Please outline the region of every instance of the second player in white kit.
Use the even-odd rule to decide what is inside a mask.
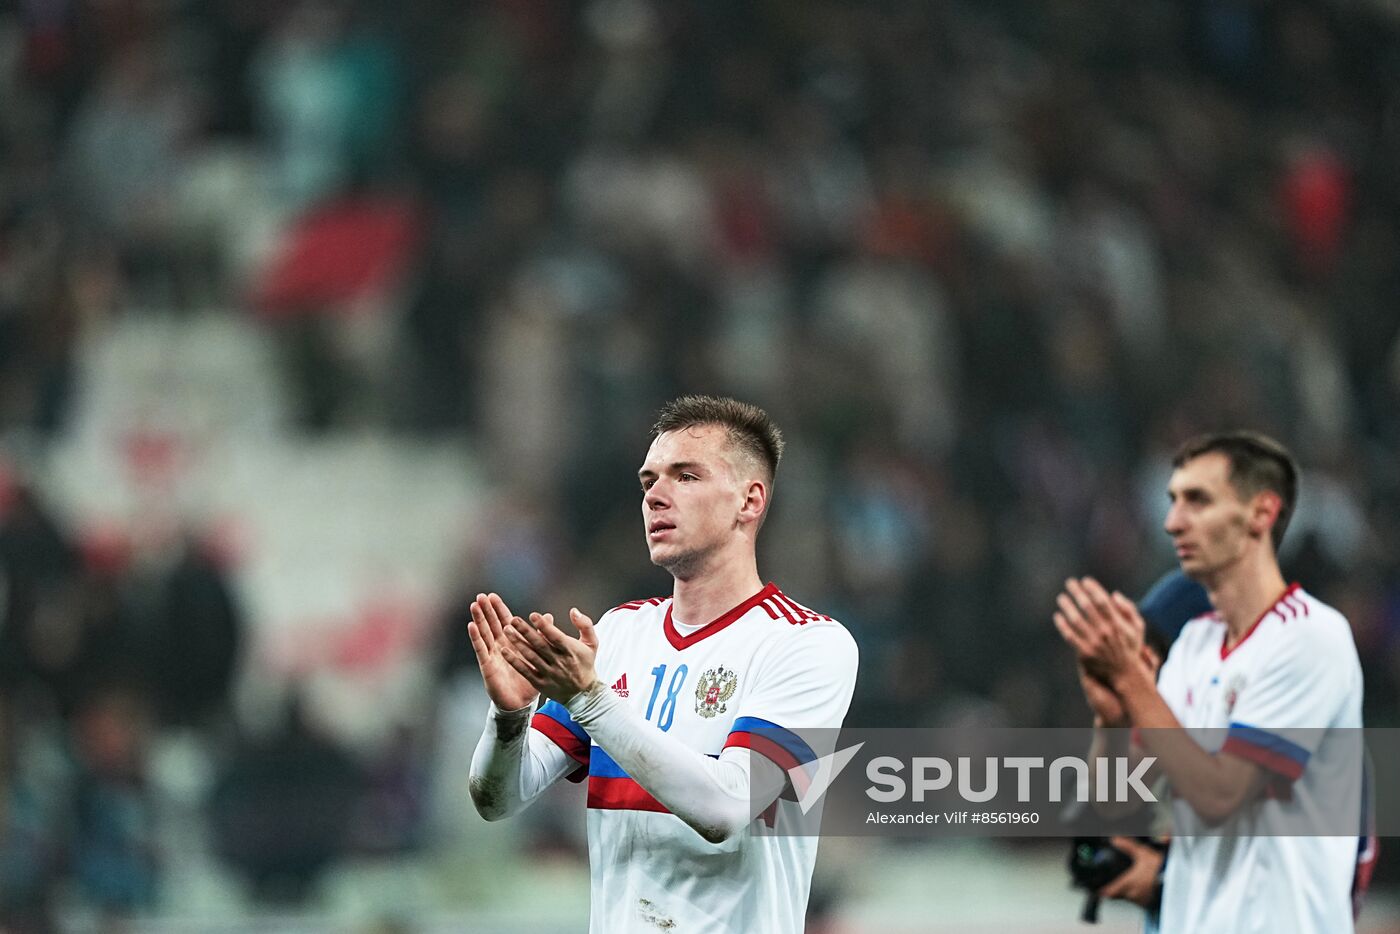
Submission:
[[[1172,787],[1179,824],[1166,861],[1159,929],[1166,934],[1237,934],[1256,931],[1337,934],[1353,930],[1353,881],[1364,881],[1365,867],[1358,863],[1363,787],[1359,737],[1363,684],[1350,625],[1340,613],[1295,586],[1285,586],[1276,551],[1297,500],[1297,468],[1288,452],[1270,438],[1247,431],[1194,438],[1178,451],[1168,489],[1171,504],[1165,523],[1184,573],[1203,584],[1216,611],[1187,624],[1168,654],[1158,681],[1142,657],[1143,620],[1131,602],[1089,578],[1067,581],[1054,624],[1078,658],[1082,685],[1100,727],[1131,726]],[[1109,733],[1099,732],[1096,745],[1113,741]]]
[[[1361,728],[1362,676],[1349,625],[1342,615],[1293,584],[1233,648],[1226,650],[1227,626],[1215,613],[1189,622],[1175,642],[1159,677],[1158,690],[1184,728],[1208,728],[1220,751],[1250,761],[1266,772],[1270,790],[1231,817],[1237,826],[1258,829],[1247,834],[1179,836],[1172,843],[1163,886],[1162,929],[1169,931],[1346,931],[1352,929],[1351,891],[1358,845],[1355,836],[1292,836],[1266,832],[1270,828],[1302,825],[1301,816],[1324,809],[1336,813],[1360,810],[1360,791],[1355,764],[1344,759],[1356,737],[1330,731]]]

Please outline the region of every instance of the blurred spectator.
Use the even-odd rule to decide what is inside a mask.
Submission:
[[[179,725],[205,726],[222,723],[230,711],[234,679],[242,653],[245,626],[242,611],[225,572],[206,546],[188,538],[178,550],[173,564],[153,583],[152,628],[149,681],[155,694],[156,713],[162,726]]]
[[[174,278],[181,268],[174,227],[176,183],[185,169],[191,135],[195,132],[195,109],[188,85],[175,79],[171,49],[147,42],[134,42],[115,51],[76,114],[68,141],[67,174],[70,204],[94,230],[111,237],[142,294],[170,299]]]
[[[371,761],[365,771],[364,792],[353,818],[351,842],[356,852],[380,856],[411,854],[422,845],[426,836],[424,821],[428,796],[427,757],[421,734],[425,731],[403,726],[394,731],[386,749]]]
[[[348,183],[377,169],[385,155],[398,117],[399,96],[396,53],[369,23],[355,21],[354,5],[340,0],[304,0],[293,5],[278,28],[265,42],[250,66],[260,122],[269,139],[276,161],[280,194],[294,205],[303,206],[343,189]]]
[[[70,541],[37,495],[35,490],[9,470],[0,482],[0,569],[4,576],[4,615],[0,622],[0,686],[23,691],[42,686],[54,691],[60,671],[69,663],[80,635],[76,596],[79,586],[78,557]]]
[[[151,732],[149,708],[138,689],[114,686],[97,689],[82,703],[74,719],[73,750],[75,768],[72,792],[73,831],[69,847],[73,875],[88,903],[97,907],[104,916],[125,917],[152,910],[156,902],[160,862],[155,841],[155,810],[147,786],[146,763]]]
[[[363,776],[351,757],[307,722],[300,703],[291,704],[283,727],[265,741],[241,741],[217,776],[208,805],[216,852],[244,877],[256,899],[275,904],[297,904],[309,897],[316,882],[335,859],[348,853],[353,825],[347,820],[363,787]]]
[[[47,788],[21,733],[14,703],[5,692],[0,691],[0,928],[15,934],[44,934],[55,930],[52,905],[55,883],[59,875],[62,844],[57,832],[57,812],[51,788]]]
[[[1351,181],[1347,170],[1338,154],[1325,146],[1315,144],[1311,146],[1301,145],[1288,156],[1280,186],[1280,195],[1284,217],[1291,242],[1292,257],[1306,274],[1314,278],[1322,278],[1331,274],[1339,259],[1351,213]]]
[[[876,240],[867,254],[833,268],[830,274],[819,284],[814,299],[816,310],[813,331],[840,351],[846,365],[852,367],[893,410],[895,439],[910,449],[932,453],[946,449],[957,426],[957,362],[959,358],[940,287],[927,271],[905,259],[879,255],[885,245]]]

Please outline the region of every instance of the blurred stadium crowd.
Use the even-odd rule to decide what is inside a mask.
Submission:
[[[1256,426],[1290,443],[1305,466],[1303,502],[1283,555],[1286,571],[1351,618],[1366,673],[1368,725],[1400,721],[1400,192],[1400,26],[1364,3],[1235,0],[870,2],[297,0],[31,0],[0,14],[0,423],[12,451],[62,439],[83,385],[80,348],[126,314],[186,316],[214,308],[274,336],[293,433],[461,439],[492,478],[488,519],[465,533],[459,588],[444,593],[435,667],[443,684],[474,675],[464,604],[478,589],[499,589],[516,608],[605,607],[668,587],[644,559],[633,476],[657,405],[683,391],[723,391],[767,406],[790,439],[760,557],[764,574],[853,629],[864,657],[851,723],[1072,725],[1087,715],[1048,615],[1063,577],[1084,572],[1136,594],[1173,564],[1160,524],[1172,448],[1199,429]],[[268,899],[296,899],[336,853],[411,850],[426,838],[421,797],[434,746],[400,735],[367,757],[316,735],[293,710],[276,736],[250,735],[232,714],[230,691],[249,643],[236,570],[193,537],[168,545],[158,561],[127,561],[53,513],[42,478],[13,462],[0,495],[0,915],[17,930],[43,930],[57,895],[121,915],[159,904],[149,747],[164,730],[194,730],[218,773],[204,809],[221,853]],[[361,818],[291,830],[311,799]]]

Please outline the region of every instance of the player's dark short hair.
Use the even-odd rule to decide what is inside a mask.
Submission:
[[[652,429],[652,436],[692,427],[714,425],[724,427],[728,442],[764,467],[768,483],[772,483],[784,449],[784,442],[781,432],[762,408],[730,398],[701,395],[687,395],[671,401],[663,406]]]
[[[1250,497],[1266,490],[1280,496],[1281,505],[1271,533],[1274,549],[1278,549],[1296,506],[1299,486],[1300,471],[1296,462],[1288,450],[1276,440],[1259,432],[1241,430],[1201,435],[1187,441],[1176,452],[1171,465],[1176,468],[1199,456],[1214,452],[1224,454],[1230,461],[1230,482],[1242,496]]]

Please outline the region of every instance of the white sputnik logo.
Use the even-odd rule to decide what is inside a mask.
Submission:
[[[866,743],[862,742],[853,746],[839,750],[803,765],[795,766],[788,770],[802,813],[807,814]]]

